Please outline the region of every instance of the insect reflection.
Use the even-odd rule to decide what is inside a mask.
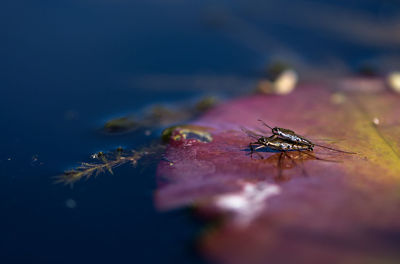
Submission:
[[[288,176],[284,176],[283,173],[284,170],[296,168],[299,165],[297,161],[300,161],[301,169],[303,176],[308,176],[308,174],[304,167],[303,162],[307,160],[314,160],[318,158],[310,154],[306,151],[292,151],[290,152],[279,152],[269,156],[262,161],[264,162],[273,164],[277,167],[278,171],[278,175],[273,179],[280,182],[289,180],[291,178]],[[337,161],[325,160],[331,162],[335,162]]]

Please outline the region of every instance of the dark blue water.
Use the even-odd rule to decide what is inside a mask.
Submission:
[[[121,145],[131,150],[146,145],[158,137],[159,129],[147,138],[140,132],[121,135],[107,135],[98,131],[106,120],[115,116],[137,112],[154,103],[171,103],[194,99],[206,94],[222,94],[228,97],[238,91],[246,93],[245,87],[251,86],[260,77],[267,64],[278,58],[318,67],[328,61],[336,61],[350,72],[367,62],[377,66],[382,58],[386,63],[382,68],[393,66],[387,59],[398,56],[400,49],[395,36],[384,41],[371,39],[368,33],[352,34],[330,18],[324,21],[326,10],[332,10],[349,18],[346,12],[361,14],[361,22],[373,21],[376,25],[390,25],[400,10],[396,1],[262,1],[181,1],[177,0],[121,1],[102,0],[58,1],[3,1],[0,5],[0,92],[0,233],[0,263],[201,263],[205,262],[195,253],[196,238],[203,226],[185,209],[160,214],[153,207],[153,193],[155,189],[155,165],[133,168],[128,165],[117,168],[112,175],[102,175],[95,179],[78,183],[72,188],[53,184],[52,177],[82,161],[88,161],[91,154],[101,150],[107,151]],[[76,207],[70,208],[65,204],[69,200],[75,201]],[[322,17],[314,18],[311,11],[316,11]],[[381,31],[392,29],[382,26]],[[301,16],[296,15],[301,6]]]

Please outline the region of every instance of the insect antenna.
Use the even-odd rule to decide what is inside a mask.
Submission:
[[[316,146],[327,149],[334,151],[343,153],[348,154],[358,154],[354,152],[349,152],[337,149],[332,148],[325,146],[317,144],[313,144]]]
[[[273,128],[264,122],[263,120],[259,119],[257,120],[260,122],[265,126],[272,130]]]

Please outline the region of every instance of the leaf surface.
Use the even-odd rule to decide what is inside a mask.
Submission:
[[[400,153],[400,97],[380,87],[371,91],[364,91],[362,87],[351,89],[324,84],[302,84],[292,93],[285,96],[255,95],[230,101],[215,108],[196,121],[192,125],[209,128],[212,142],[203,142],[187,137],[170,143],[165,154],[166,159],[158,165],[158,188],[155,199],[156,205],[161,211],[186,206],[195,206],[201,214],[222,219],[218,227],[210,229],[202,236],[201,247],[206,256],[223,263],[398,263],[400,259]],[[278,165],[280,153],[261,151],[262,159],[255,153],[251,158],[248,144],[256,140],[243,133],[241,126],[260,134],[272,134],[256,120],[261,119],[271,125],[290,129],[325,146],[358,153],[347,154],[316,147],[312,154],[318,159],[301,152],[290,152],[288,157],[284,157],[281,166]]]

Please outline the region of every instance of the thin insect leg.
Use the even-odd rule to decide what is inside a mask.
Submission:
[[[284,155],[290,159],[293,164],[293,165],[297,167],[297,164],[293,158],[291,157],[290,156],[286,151],[283,151]],[[303,161],[301,159],[301,168],[304,175],[304,176],[308,176],[308,175],[304,167]],[[300,151],[299,152],[300,154]]]
[[[270,135],[272,136],[268,137],[268,140],[273,140],[279,137],[276,135]]]
[[[278,178],[282,178],[282,170],[283,172],[282,164],[282,160],[284,152],[281,152],[279,156],[278,163]]]
[[[271,127],[262,120],[260,119],[257,120],[260,122],[265,126],[272,130],[274,128]]]
[[[317,144],[313,144],[316,146],[327,149],[338,152],[349,154],[358,154],[354,152],[349,152],[337,149],[332,148],[325,146]]]
[[[263,159],[263,156],[255,150],[257,150],[264,147],[266,146],[256,143],[250,143],[249,146],[251,150],[251,157],[252,159],[252,154],[255,153],[262,159]],[[253,145],[258,145],[258,147],[254,148],[253,149]]]
[[[250,156],[251,154],[251,158],[254,151],[253,145],[260,145],[256,143],[251,143],[250,142],[249,147],[251,151]]]
[[[258,149],[266,147],[263,145],[261,145],[259,146],[254,149],[256,154],[262,159],[264,159],[264,158],[261,154],[257,152]]]
[[[266,147],[267,146],[261,145],[257,147],[253,150],[258,150],[258,149]]]
[[[338,139],[326,138],[309,138],[310,140],[314,141],[318,141],[333,142],[338,142],[343,141],[342,139]]]
[[[339,163],[342,161],[331,160],[323,159],[311,154],[312,153],[310,153],[306,151],[303,151],[305,152],[301,152],[317,160],[319,160],[329,162],[334,162]]]
[[[320,156],[324,155],[329,156],[334,156],[338,154],[334,152],[319,152],[318,155]]]
[[[253,147],[253,143],[250,143],[249,145],[250,151],[251,149],[250,156],[252,159],[252,155],[254,151]]]

